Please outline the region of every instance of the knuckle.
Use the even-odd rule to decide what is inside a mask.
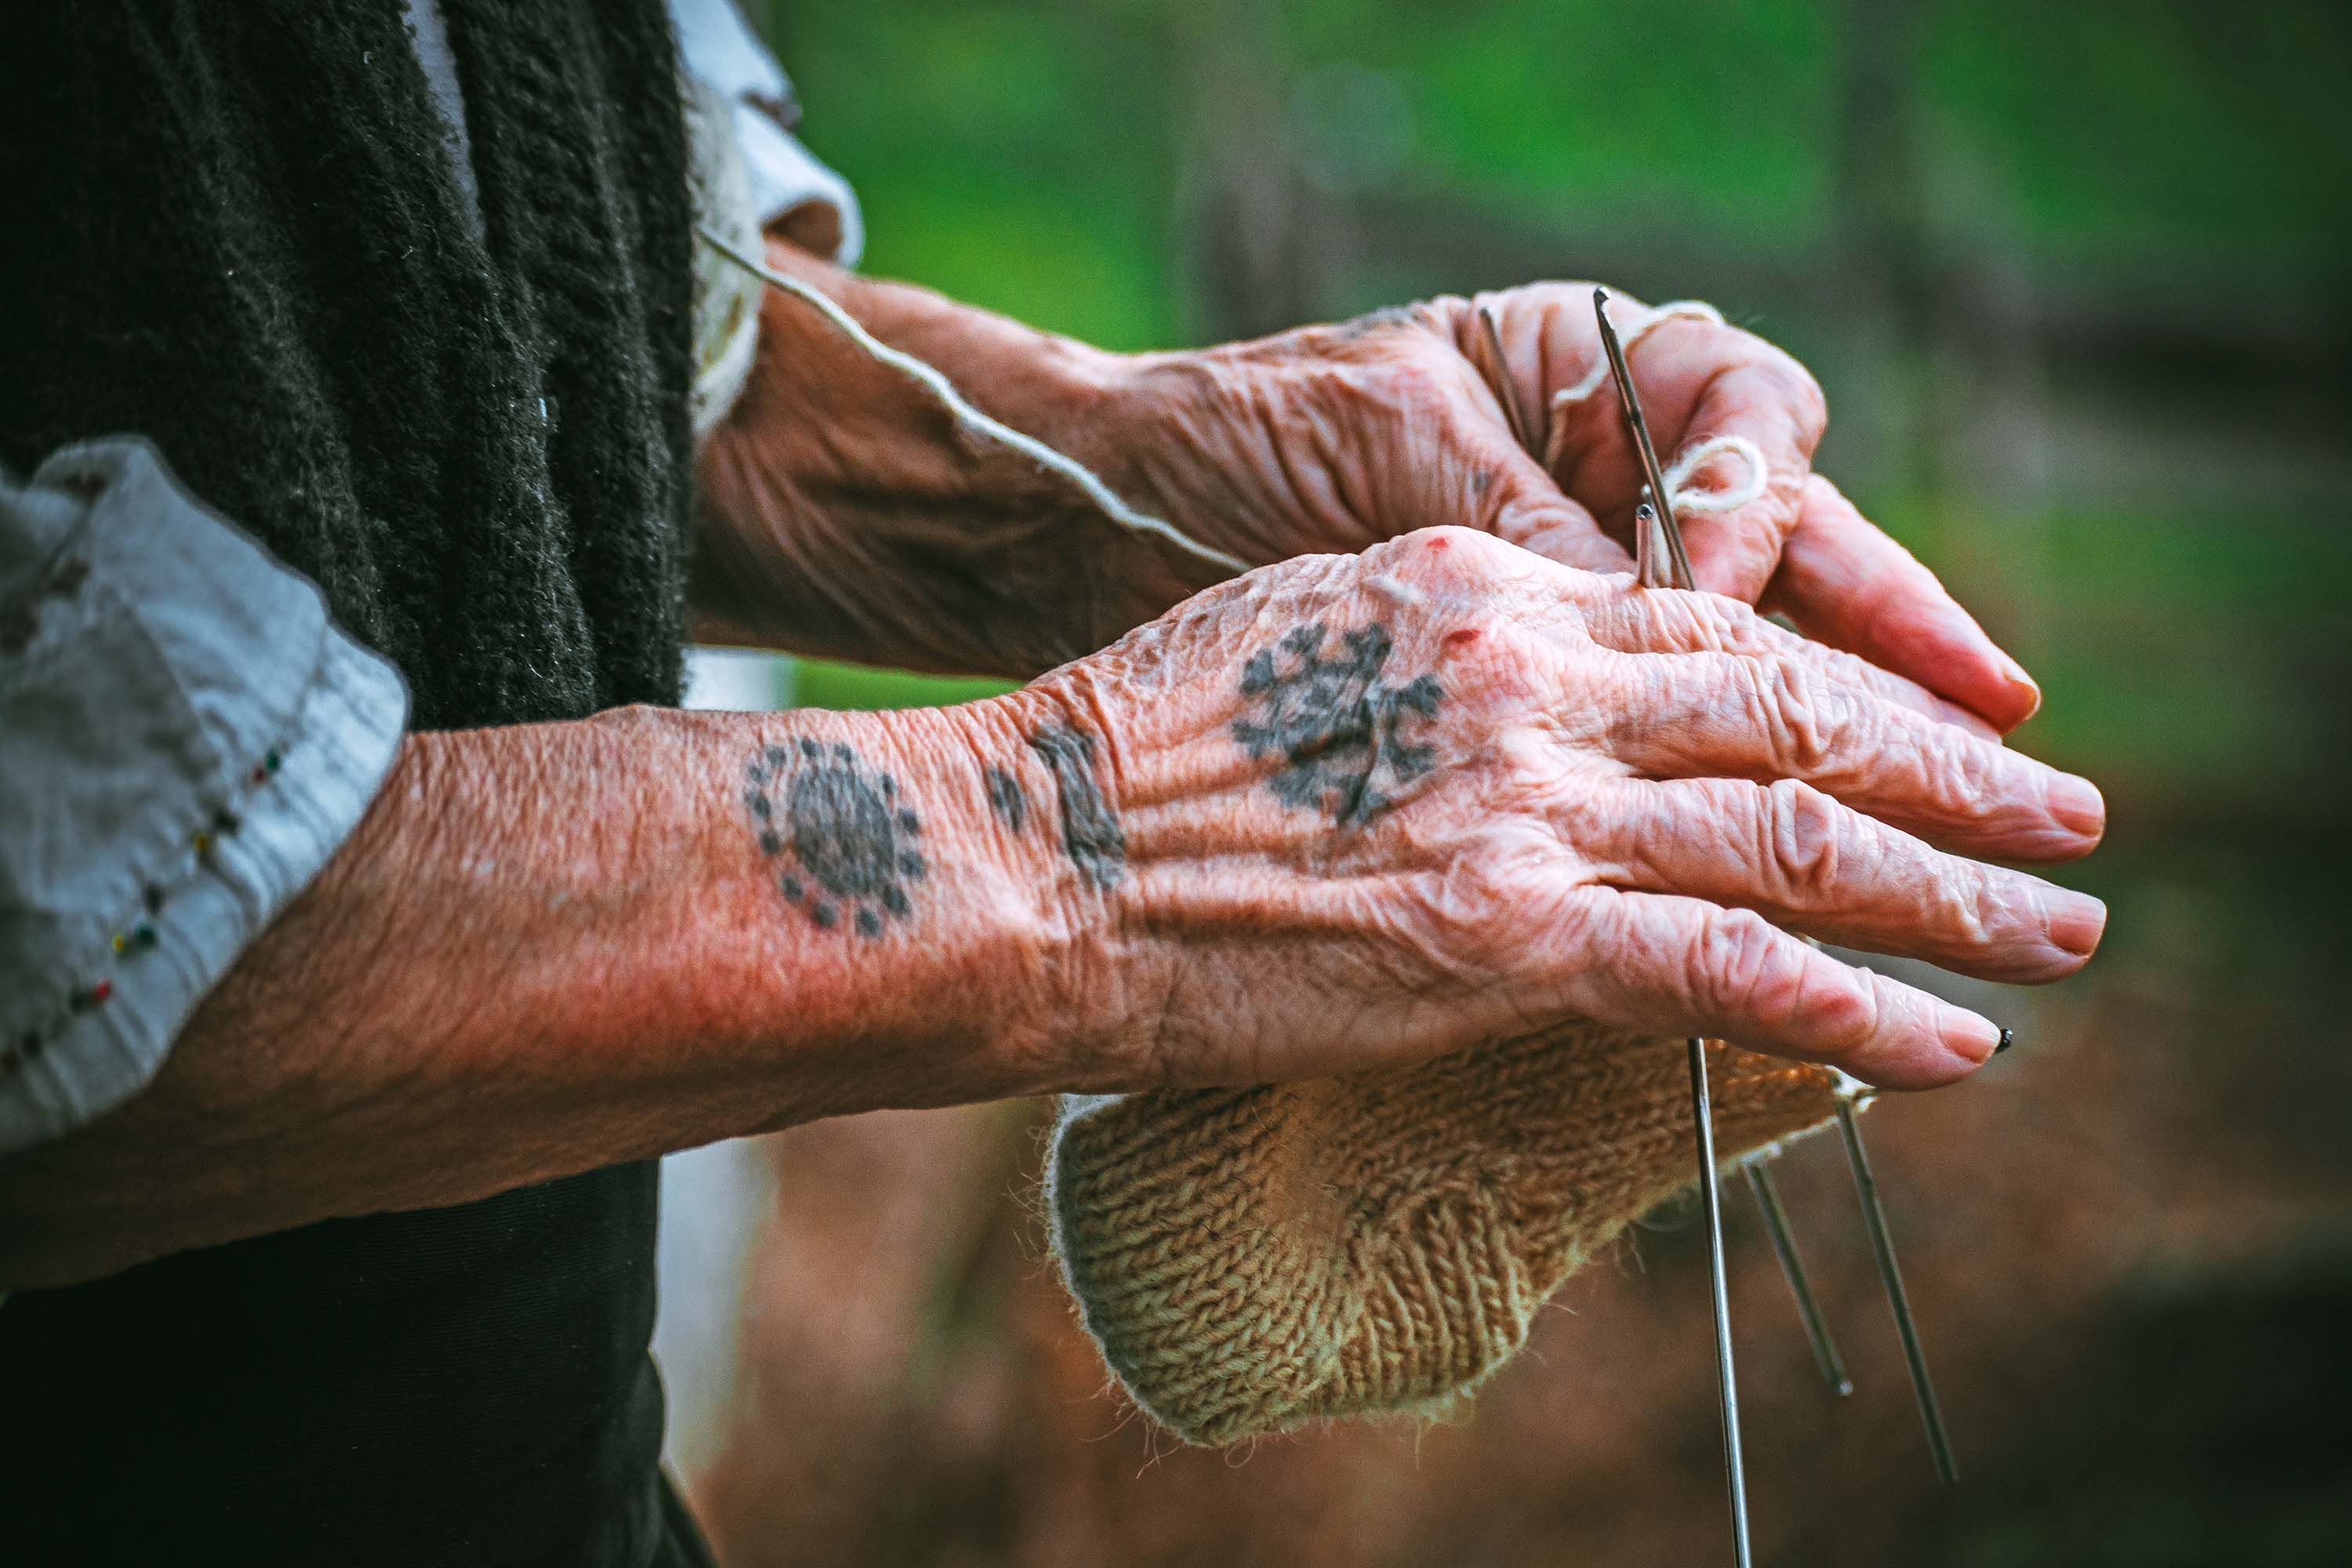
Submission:
[[[1422,530],[1376,547],[1370,554],[1424,587],[1488,591],[1513,576],[1518,552],[1505,542],[1483,531],[1457,525],[1444,525]]]
[[[1799,780],[1786,779],[1776,781],[1756,795],[1765,866],[1782,901],[1791,906],[1814,906],[1828,900],[1839,879],[1843,849],[1842,808],[1826,794]]]
[[[1989,746],[1954,731],[1937,734],[1923,750],[1921,763],[1928,796],[1941,814],[1958,816],[1981,816],[2000,794],[1998,765]]]
[[[1418,593],[1400,593],[1391,585],[1401,583],[1417,590],[1461,574],[1460,556],[1468,549],[1467,530],[1444,526],[1418,530],[1374,543],[1355,559],[1360,564],[1359,580],[1367,587],[1395,600],[1395,609],[1420,614],[1423,604]]]
[[[1762,618],[1748,605],[1733,597],[1714,594],[1694,594],[1675,595],[1685,603],[1703,646],[1713,651],[1730,651],[1750,647],[1763,640],[1759,631]]]
[[[1815,773],[1822,769],[1852,722],[1850,705],[1843,701],[1834,688],[1801,662],[1786,656],[1743,660],[1750,685],[1750,701],[1769,746],[1776,769],[1782,776]]]
[[[1934,918],[1940,921],[1949,937],[1973,948],[1988,947],[1997,940],[1997,932],[2007,922],[2008,908],[2000,892],[1980,879],[1945,874],[1930,878],[1926,898]]]
[[[1801,427],[1816,437],[1825,427],[1828,414],[1825,395],[1819,383],[1807,367],[1785,351],[1769,343],[1760,367],[1782,401],[1795,416]]]
[[[1755,1019],[1769,1026],[1782,1024],[1797,1011],[1801,976],[1788,963],[1780,934],[1761,916],[1742,908],[1716,912],[1709,918],[1695,963],[1696,988],[1701,1000],[1717,1016]]]

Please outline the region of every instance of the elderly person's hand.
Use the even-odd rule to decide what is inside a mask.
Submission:
[[[1205,593],[1117,645],[976,711],[1003,739],[982,752],[1005,846],[1020,865],[1055,860],[1060,885],[1033,1025],[1052,1088],[1254,1082],[1406,1062],[1575,1016],[1665,1036],[1699,1034],[1836,1066],[1885,1087],[1927,1088],[1962,1077],[1992,1053],[1999,1031],[1984,1018],[1822,953],[1780,928],[1998,980],[2040,983],[2074,973],[2099,941],[2105,912],[2097,900],[1974,858],[2049,862],[2084,854],[2101,836],[2105,809],[2094,787],[1931,715],[1936,701],[1908,682],[1786,633],[1724,596],[1653,590],[1551,563],[1479,531],[1421,531],[1352,555],[1302,558]]]
[[[1206,352],[1142,356],[1127,379],[1144,426],[1102,455],[1143,499],[1217,545],[1253,561],[1318,550],[1348,551],[1424,525],[1475,526],[1563,563],[1601,571],[1625,570],[1642,476],[1599,342],[1591,284],[1541,284],[1470,299],[1449,297]],[[1912,557],[1809,468],[1826,416],[1818,384],[1792,357],[1701,305],[1649,306],[1619,295],[1611,305],[1679,512],[1698,587],[1784,612],[1808,634],[1910,678],[2002,731],[2028,718],[2039,700],[2034,685]]]
[[[1539,285],[1474,300],[1450,298],[1212,350],[1119,356],[1046,335],[915,288],[852,277],[774,242],[770,263],[833,295],[880,338],[936,363],[983,409],[1092,466],[1121,497],[1225,555],[1254,564],[1318,552],[1348,552],[1427,525],[1473,526],[1573,566],[1622,570],[1639,477],[1598,344],[1590,285]],[[696,581],[702,635],[917,668],[1028,676],[1097,647],[1223,574],[1218,567],[1152,536],[1120,530],[1071,485],[1023,457],[960,431],[926,390],[861,353],[805,303],[776,293],[764,305],[761,358],[740,404],[707,447],[702,470],[709,522]],[[1648,308],[1622,297],[1612,306],[1664,463],[1684,462],[1682,518],[1699,586],[1787,613],[1810,634],[1921,683],[1974,719],[2005,731],[2039,701],[2033,685],[1921,566],[1808,469],[1824,416],[1815,383],[1790,356],[1700,307]],[[1515,400],[1534,453],[1516,440],[1501,400]],[[1504,353],[1498,361],[1477,316],[1490,309]]]

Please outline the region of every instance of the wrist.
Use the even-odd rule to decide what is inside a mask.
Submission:
[[[1082,459],[1101,473],[1109,453],[1081,449],[1116,442],[1106,427],[1117,425],[1135,366],[1142,357],[1108,351],[957,301],[922,287],[850,273],[772,237],[767,257],[772,266],[824,291],[877,339],[938,368],[971,403],[997,419]],[[832,330],[795,312],[786,318],[797,331]]]
[[[1030,809],[1006,806],[1003,781],[1019,778],[1026,756],[1018,713],[998,701],[950,708],[857,714],[796,712],[759,721],[738,770],[746,798],[731,807],[753,875],[746,913],[796,959],[769,969],[784,985],[768,1000],[771,1016],[788,1020],[787,1055],[810,1062],[836,1061],[827,1110],[980,1101],[1060,1088],[1066,1074],[1060,1051],[1070,954],[1079,924],[1059,885],[1033,779],[1017,785]]]
[[[1083,1092],[1131,1081],[1132,997],[1151,989],[1134,973],[1135,957],[1122,933],[1122,897],[1132,890],[1125,837],[1111,803],[1117,758],[1101,718],[1086,710],[1081,683],[1050,679],[1000,698],[945,710],[935,717],[952,722],[974,781],[976,804],[987,819],[979,835],[997,869],[1003,900],[988,910],[983,923],[999,933],[992,947],[994,1007],[986,1051],[999,1094]]]

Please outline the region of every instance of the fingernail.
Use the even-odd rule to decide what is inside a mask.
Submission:
[[[1994,1047],[1994,1055],[2001,1054],[2010,1050],[2015,1042],[2013,1029],[2004,1026],[2000,1029],[1998,1041]]]
[[[1978,1015],[1946,1004],[1938,1004],[1938,1035],[1948,1049],[1973,1063],[1981,1064],[2001,1048],[2005,1032]]]
[[[2039,710],[2042,701],[2042,694],[2038,685],[2016,659],[2004,651],[2000,656],[2003,673],[2009,683],[2030,697],[2030,705],[2024,717],[2029,719]]]
[[[2075,957],[2086,957],[2095,951],[2103,935],[2108,911],[2103,900],[2090,895],[2068,889],[2054,889],[2045,896],[2047,931],[2052,942]]]
[[[2084,837],[2099,837],[2105,831],[2105,811],[2103,795],[2086,779],[2069,773],[2053,774],[2046,796],[2050,811],[2063,826]]]

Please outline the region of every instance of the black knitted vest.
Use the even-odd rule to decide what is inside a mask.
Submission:
[[[419,728],[575,718],[614,704],[677,698],[689,459],[691,226],[675,49],[662,0],[442,0],[467,110],[484,226],[467,220],[445,133],[394,0],[37,0],[0,21],[0,458],[22,473],[63,442],[123,431],[152,437],[186,486],[320,583],[339,621],[404,670]],[[657,1471],[661,1395],[648,1357],[656,1173],[639,1163],[445,1210],[336,1222],[159,1261],[84,1288],[22,1294],[0,1307],[0,1552],[40,1563],[638,1565],[700,1560]]]

